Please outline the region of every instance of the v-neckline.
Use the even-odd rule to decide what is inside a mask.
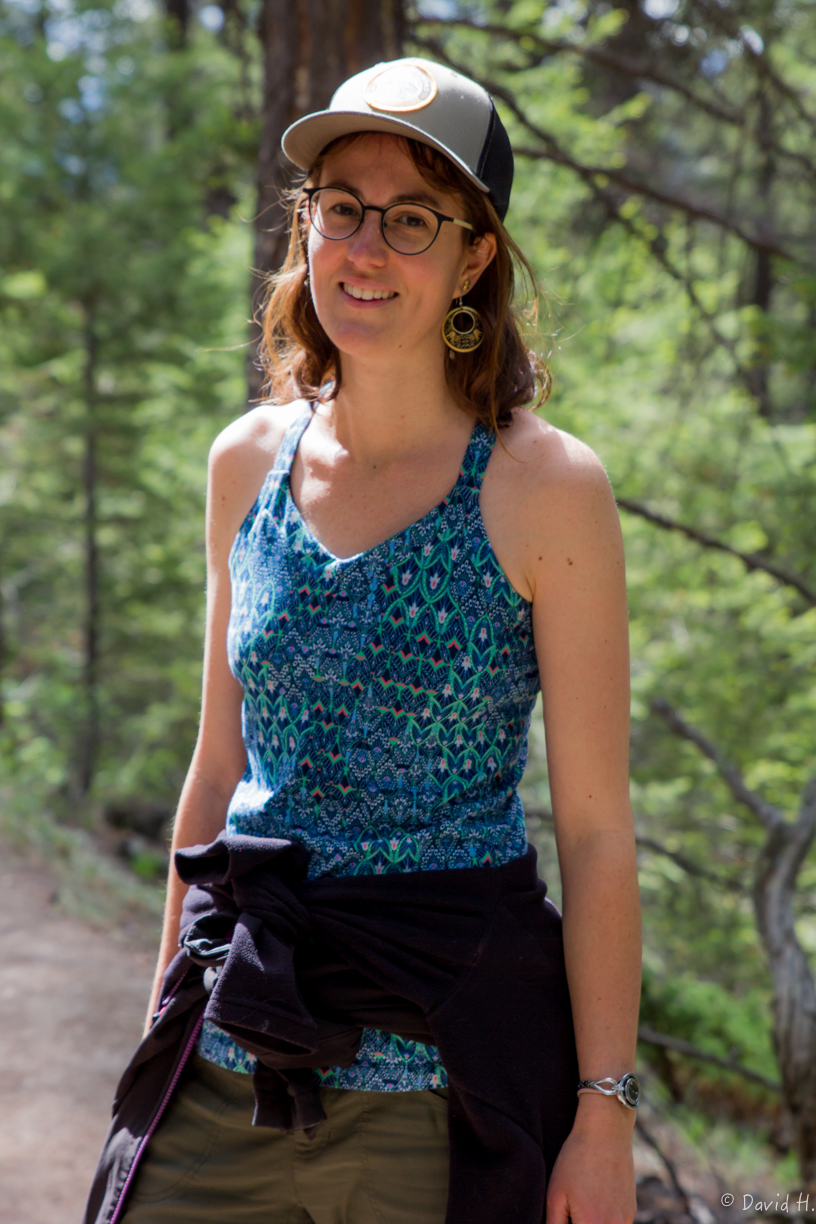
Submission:
[[[344,565],[364,559],[391,545],[407,533],[419,527],[450,502],[458,492],[473,464],[473,455],[479,431],[483,428],[479,419],[475,422],[462,458],[457,478],[449,493],[420,517],[373,546],[346,557],[338,557],[325,546],[314,533],[303,516],[295,500],[291,487],[291,475],[293,463],[302,439],[313,417],[311,409],[291,446],[286,470],[282,480],[294,516],[303,534],[327,557],[330,564]]]

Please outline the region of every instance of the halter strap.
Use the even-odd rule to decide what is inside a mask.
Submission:
[[[472,433],[471,438],[462,462],[460,477],[458,484],[464,486],[478,494],[481,488],[485,471],[495,443],[497,435],[493,432],[488,430],[481,422],[477,420]]]
[[[313,406],[309,401],[304,401],[301,408],[287,429],[278,449],[273,470],[278,475],[289,475],[293,460],[302,436],[312,419],[313,415]]]

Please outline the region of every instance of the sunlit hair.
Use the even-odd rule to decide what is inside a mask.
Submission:
[[[409,138],[396,137],[426,182],[438,190],[459,195],[464,205],[464,216],[475,228],[468,241],[478,242],[481,234],[494,233],[497,244],[496,254],[464,301],[481,315],[485,333],[481,346],[444,363],[449,390],[460,408],[475,413],[484,425],[494,430],[510,424],[514,408],[539,406],[548,397],[551,381],[549,370],[522,340],[522,317],[514,302],[517,269],[531,290],[532,307],[529,313],[534,321],[537,304],[535,278],[531,267],[503,225],[487,195],[471,182],[448,158],[430,146]],[[303,219],[305,201],[302,188],[319,184],[320,170],[327,153],[345,147],[366,133],[359,133],[339,138],[321,152],[304,183],[290,194],[290,240],[283,268],[271,277],[262,312],[263,335],[260,354],[264,376],[263,396],[283,402],[300,396],[314,401],[333,397],[342,382],[341,356],[324,331],[315,312],[308,281],[307,228]]]

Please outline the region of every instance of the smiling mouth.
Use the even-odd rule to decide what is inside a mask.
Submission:
[[[392,291],[378,290],[368,290],[359,288],[345,283],[340,283],[344,292],[358,300],[370,301],[371,300],[389,300],[398,296],[396,292]]]

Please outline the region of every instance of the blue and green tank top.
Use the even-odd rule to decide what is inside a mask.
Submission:
[[[310,850],[309,877],[499,865],[523,854],[527,844],[518,787],[525,763],[529,723],[539,684],[529,603],[511,587],[490,546],[480,512],[478,494],[496,436],[476,423],[455,485],[447,497],[414,524],[373,548],[346,559],[337,559],[311,534],[290,493],[290,470],[298,444],[313,415],[306,403],[284,436],[275,462],[236,537],[230,555],[232,603],[227,642],[229,665],[244,690],[241,720],[248,765],[228,807],[229,832],[297,839]],[[318,1073],[327,1086],[377,1090],[414,1090],[447,1084],[436,1049],[367,1029],[354,1065]],[[198,1052],[222,1066],[251,1072],[255,1060],[208,1022],[202,1031]]]

